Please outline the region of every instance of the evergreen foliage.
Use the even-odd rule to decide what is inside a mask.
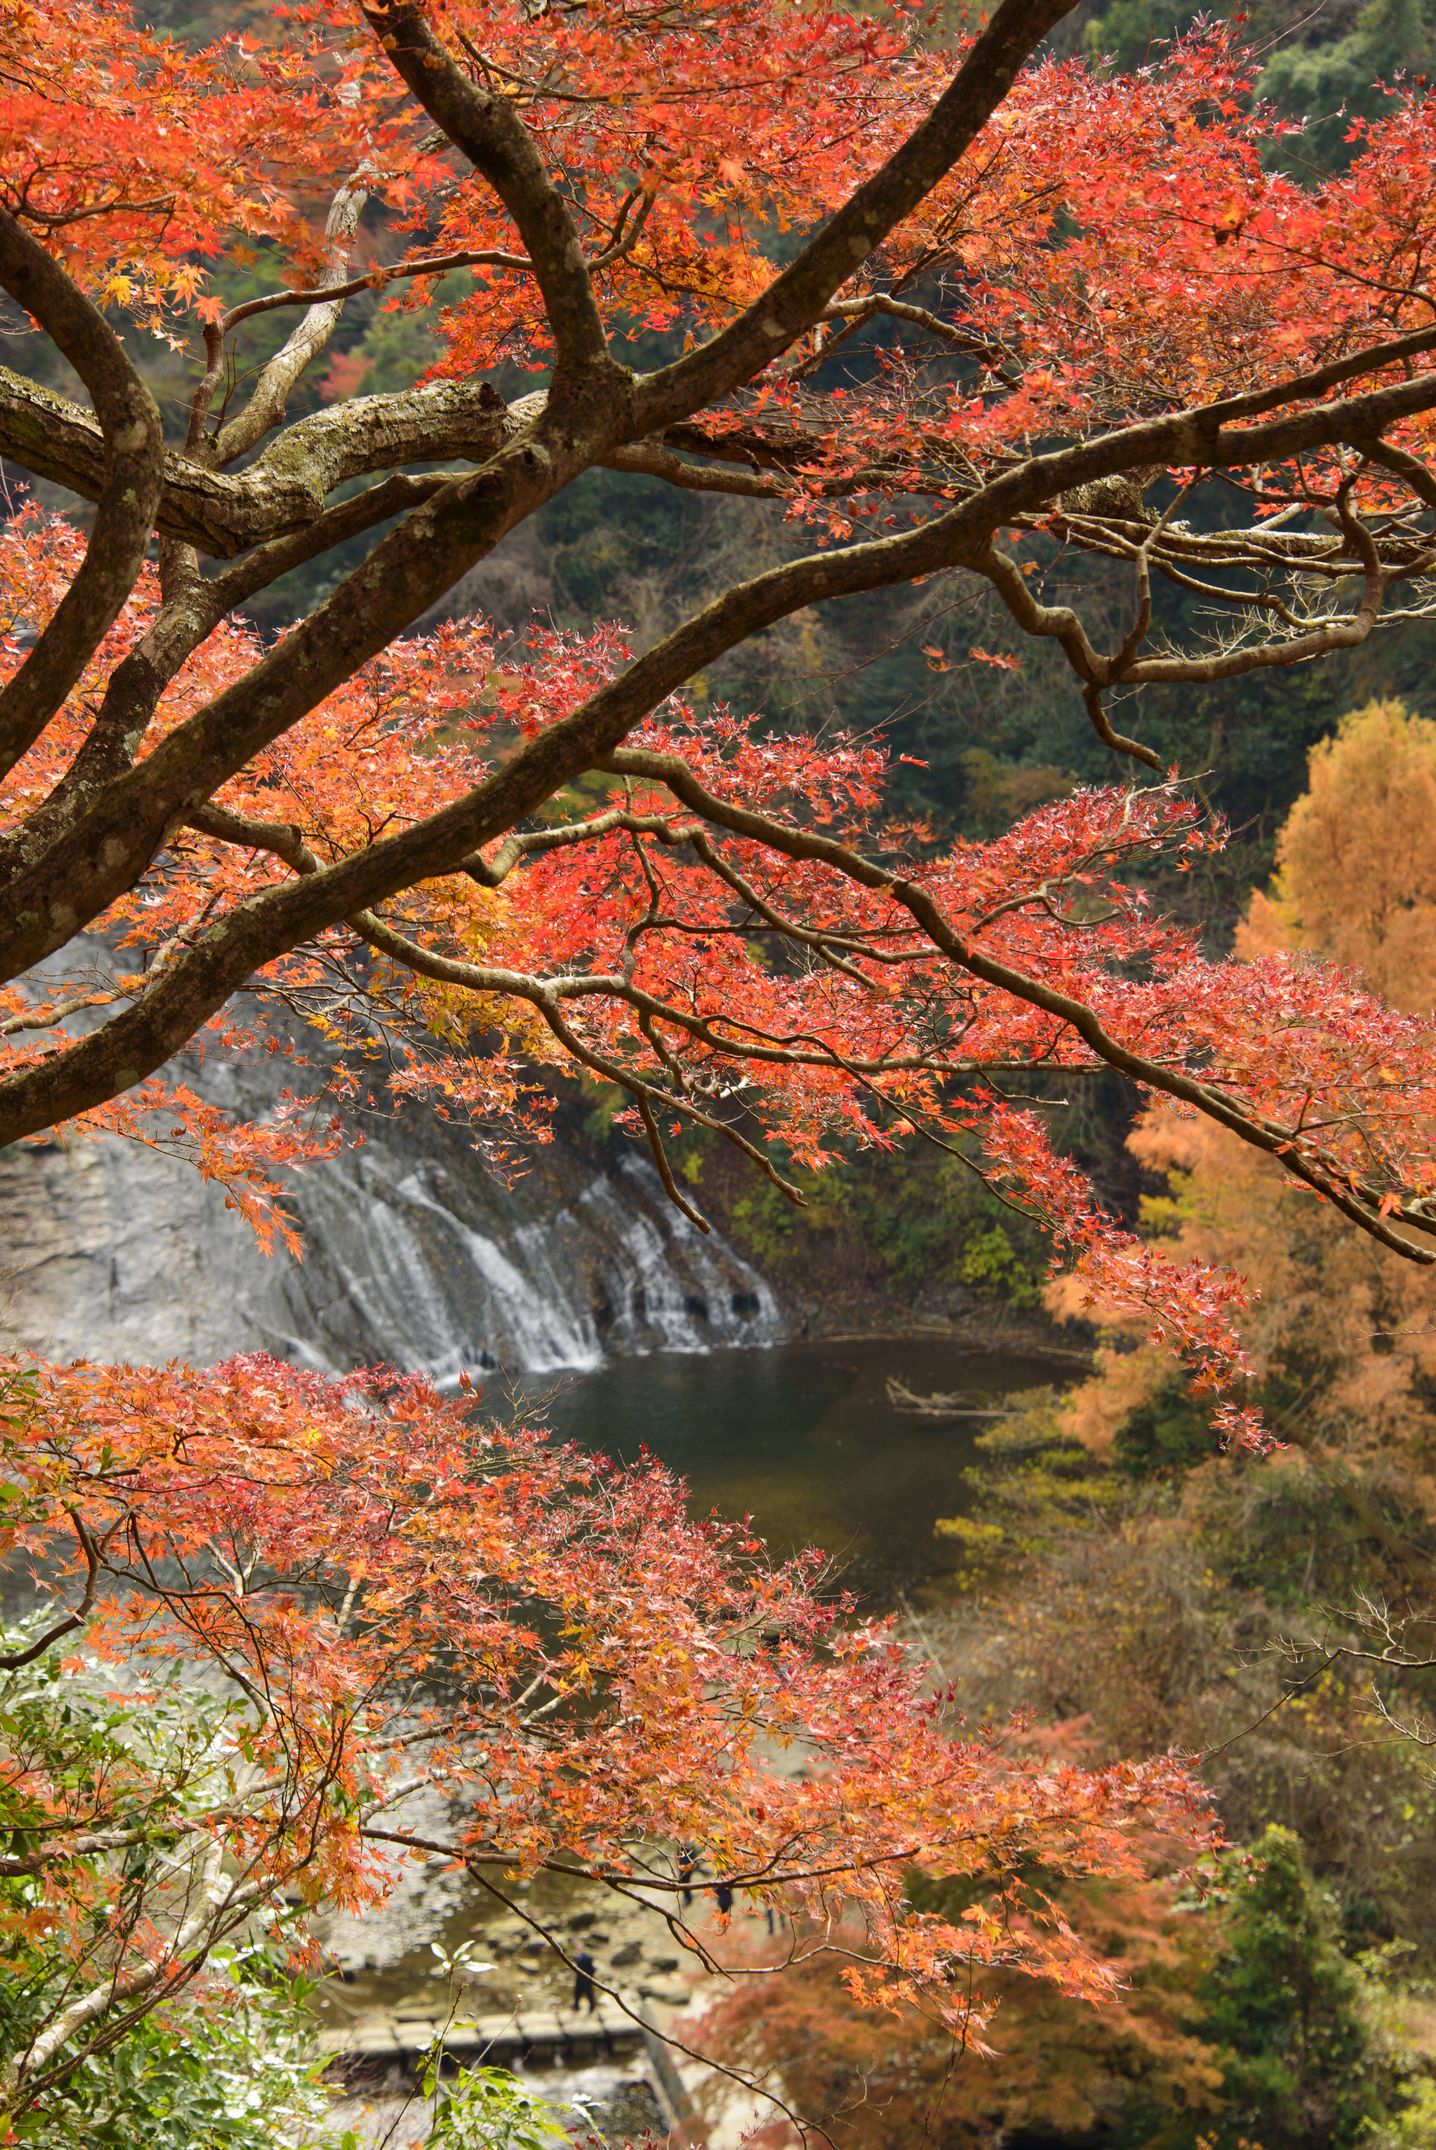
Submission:
[[[1339,1951],[1329,1911],[1313,1884],[1297,1836],[1287,1828],[1268,1826],[1249,1854],[1230,1854],[1223,1867],[1218,1951],[1199,1988],[1205,2034],[1222,2054],[1225,2100],[1214,2142],[1227,2150],[1255,2141],[1265,2150],[1310,2150],[1317,2143],[1345,2150],[1362,2140],[1380,2105],[1371,2037],[1362,2009],[1359,1976]]]

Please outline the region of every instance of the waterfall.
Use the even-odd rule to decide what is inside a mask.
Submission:
[[[473,1164],[464,1172],[433,1156],[416,1160],[401,1143],[371,1137],[362,1151],[307,1172],[296,1199],[307,1249],[302,1265],[289,1264],[254,1313],[271,1346],[328,1368],[376,1360],[452,1383],[462,1369],[544,1373],[595,1367],[609,1352],[688,1351],[776,1342],[783,1328],[773,1296],[761,1278],[720,1241],[716,1246],[668,1203],[652,1165],[634,1155],[604,1169],[570,1154],[567,1168],[505,1190]],[[565,1200],[561,1187],[571,1171],[581,1190]]]
[[[0,1261],[0,1326],[23,1346],[52,1357],[208,1362],[242,1349],[264,1349],[325,1371],[383,1362],[453,1384],[461,1370],[540,1374],[594,1367],[607,1355],[771,1344],[784,1334],[780,1312],[765,1281],[716,1236],[705,1237],[667,1201],[653,1166],[635,1151],[615,1157],[562,1130],[512,1189],[486,1172],[464,1131],[410,1106],[372,1122],[363,1145],[295,1175],[293,1205],[304,1244],[303,1260],[262,1253],[244,1225],[186,1165],[117,1141],[41,1144],[0,1153],[0,1236],[12,1255]],[[246,1064],[205,1068],[201,1080],[208,1095],[254,1112],[263,1071]]]

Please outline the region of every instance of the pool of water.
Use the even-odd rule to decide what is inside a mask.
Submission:
[[[616,1358],[550,1397],[549,1419],[558,1434],[629,1461],[645,1447],[688,1480],[694,1507],[738,1517],[751,1512],[757,1528],[778,1552],[816,1545],[840,1566],[845,1584],[884,1610],[937,1581],[959,1563],[959,1549],[933,1534],[937,1517],[966,1512],[974,1496],[963,1475],[988,1420],[972,1417],[930,1419],[896,1410],[885,1389],[890,1376],[919,1394],[960,1391],[1002,1403],[1012,1392],[1071,1378],[1072,1367],[1014,1353],[965,1350],[939,1340],[865,1339],[849,1342],[795,1343],[760,1351]]]

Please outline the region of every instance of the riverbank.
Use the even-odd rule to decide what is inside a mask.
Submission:
[[[1093,1341],[1073,1341],[1084,1336],[1083,1328],[1071,1323],[1056,1324],[1044,1315],[993,1305],[969,1293],[962,1304],[937,1305],[926,1311],[889,1304],[874,1306],[865,1320],[860,1307],[816,1300],[796,1302],[791,1333],[792,1341],[823,1344],[884,1344],[900,1352],[904,1344],[947,1346],[963,1354],[995,1353],[1041,1361],[1066,1370],[1072,1378],[1091,1369],[1095,1348]]]
[[[782,1946],[763,1910],[741,1896],[729,1915],[699,1874],[689,1904],[639,1888],[622,1894],[551,1872],[504,1885],[502,1897],[465,1878],[415,1865],[379,1917],[330,1920],[325,1945],[339,1971],[321,1984],[314,2000],[334,2090],[333,2124],[366,2150],[413,2150],[428,2139],[434,2099],[423,2090],[427,2065],[442,2047],[446,2073],[459,2066],[505,2068],[573,2125],[576,2140],[619,2144],[689,2125],[712,2070],[691,2052],[701,2017],[739,1971]],[[575,2010],[574,1960],[582,1950],[593,1960],[598,2008]],[[756,2102],[746,2093],[737,2101],[743,2125],[756,2114]]]

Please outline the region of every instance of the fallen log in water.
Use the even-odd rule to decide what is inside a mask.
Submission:
[[[924,1395],[913,1390],[895,1377],[890,1376],[885,1379],[886,1395],[893,1408],[901,1412],[932,1417],[1017,1417],[1022,1415],[1020,1410],[998,1403],[976,1391],[935,1392]]]

